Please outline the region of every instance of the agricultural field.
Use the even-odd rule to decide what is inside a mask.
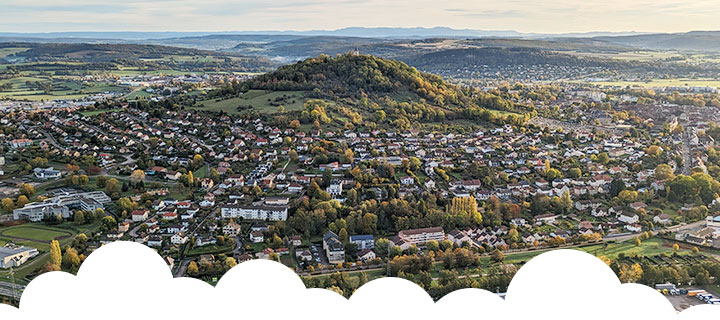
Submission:
[[[6,58],[15,54],[27,51],[30,48],[0,48],[0,59]]]
[[[0,98],[10,98],[20,100],[30,100],[34,101],[62,99],[79,99],[91,94],[103,93],[107,92],[122,93],[130,91],[125,87],[101,83],[84,82],[60,78],[41,76],[22,76],[22,77],[0,80],[0,85],[9,84],[13,87],[4,91],[0,91]]]
[[[204,110],[223,111],[229,114],[241,114],[250,109],[265,114],[269,114],[277,112],[281,104],[287,111],[294,111],[301,110],[304,104],[307,99],[304,92],[300,91],[276,91],[272,92],[260,90],[251,90],[241,96],[228,99],[210,99],[201,101],[193,107],[193,109]],[[240,106],[242,110],[237,110]]]
[[[591,84],[602,86],[623,86],[647,88],[660,87],[685,86],[690,86],[711,87],[720,88],[720,79],[654,79],[647,81],[607,81],[591,82]]]
[[[609,59],[614,59],[626,61],[637,61],[646,62],[669,59],[678,59],[686,57],[686,55],[673,51],[640,51],[610,52],[591,52],[569,51],[558,51],[561,53],[569,54],[581,57],[585,57]]]

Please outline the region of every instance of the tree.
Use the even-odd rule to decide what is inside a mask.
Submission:
[[[640,280],[643,274],[643,270],[641,266],[637,263],[631,265],[623,264],[619,271],[619,278],[622,283],[634,283]]]
[[[23,195],[25,195],[29,197],[33,195],[35,192],[35,190],[33,186],[29,184],[26,183],[21,186],[20,191]]]
[[[187,181],[188,187],[193,187],[195,183],[195,179],[192,171],[189,171],[187,177]]]
[[[86,223],[85,218],[85,214],[83,210],[79,210],[75,212],[73,217],[73,221],[75,225],[82,225]]]
[[[665,164],[660,164],[655,168],[654,175],[655,179],[660,180],[671,180],[675,178],[675,176],[673,170],[669,165]]]
[[[188,266],[187,269],[187,274],[191,276],[197,276],[199,273],[199,269],[197,264],[195,261],[191,261]]]
[[[192,164],[194,169],[198,169],[204,164],[204,160],[202,156],[198,154],[197,154],[193,157]]]
[[[627,190],[623,190],[618,194],[618,198],[627,204],[636,201],[638,197],[638,193],[637,191]]]
[[[673,251],[677,252],[680,249],[678,244],[676,242],[674,245],[673,243],[672,249],[673,247]]]
[[[96,182],[96,186],[99,188],[105,188],[106,186],[107,178],[104,176],[98,176]]]
[[[4,212],[8,213],[12,213],[15,207],[15,205],[14,201],[10,198],[6,198],[2,199],[2,205]]]
[[[658,146],[653,145],[653,146],[648,147],[646,150],[646,152],[649,156],[656,157],[660,156],[662,154],[663,150]]]
[[[51,242],[50,255],[50,263],[54,266],[59,270],[61,266],[62,260],[62,255],[59,242],[56,240],[52,240]]]
[[[107,180],[105,184],[105,193],[109,195],[117,194],[121,191],[121,186],[118,180],[114,178],[110,178],[112,179]]]
[[[344,243],[347,243],[349,240],[347,229],[343,228],[339,231],[338,235],[339,239]]]
[[[580,178],[582,174],[582,171],[578,168],[570,168],[568,171],[568,175],[573,178]]]
[[[634,239],[635,245],[639,247],[640,245],[641,247],[642,242],[640,238],[639,237]]]
[[[62,267],[67,270],[73,273],[77,272],[81,262],[77,250],[69,246],[65,251],[65,253],[62,258]]]
[[[503,261],[505,257],[502,251],[498,249],[495,249],[492,254],[491,257],[493,261],[497,262],[501,262]]]
[[[696,180],[691,177],[684,175],[679,175],[668,184],[670,191],[668,195],[669,200],[672,201],[690,202],[694,200],[698,195],[700,191],[700,188]]]
[[[110,216],[104,216],[101,221],[103,230],[108,231],[113,230],[117,228],[117,223],[114,217]]]
[[[428,251],[432,251],[435,252],[439,251],[439,242],[436,240],[431,240],[426,243],[426,247]]]
[[[227,257],[224,263],[226,268],[228,270],[236,266],[237,264],[237,262],[235,258],[233,257]]]
[[[144,180],[145,178],[145,173],[143,170],[137,169],[138,170],[134,170],[130,176],[130,180],[135,183],[137,184],[139,182]]]
[[[388,239],[384,238],[379,238],[375,240],[375,242],[374,249],[378,257],[383,258],[387,257],[389,252],[390,242]]]
[[[348,148],[345,151],[341,158],[341,162],[344,163],[353,163],[354,159],[354,154],[352,150]]]

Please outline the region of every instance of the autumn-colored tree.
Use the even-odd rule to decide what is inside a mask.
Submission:
[[[50,255],[50,263],[56,267],[59,270],[61,266],[62,260],[62,254],[59,242],[56,240],[52,240],[51,242]]]
[[[619,278],[622,283],[634,283],[638,281],[642,278],[643,272],[643,268],[638,264],[636,263],[632,265],[623,264],[619,271]]]
[[[116,194],[120,192],[121,186],[118,180],[114,178],[111,178],[105,182],[105,193],[109,195],[111,195]]]
[[[497,249],[492,253],[491,258],[496,262],[502,262],[505,258],[505,257],[502,251],[498,249]]]
[[[14,201],[10,198],[5,198],[1,201],[4,212],[8,213],[12,213],[15,207],[15,205]]]
[[[338,237],[343,243],[347,243],[349,240],[349,238],[347,230],[344,228],[343,228],[339,231],[338,236]]]
[[[195,261],[191,261],[188,266],[187,269],[187,274],[191,276],[197,276],[199,273],[199,269],[197,264]]]
[[[143,170],[137,169],[138,170],[134,170],[130,176],[130,180],[135,183],[137,183],[144,180],[145,178],[145,173]]]
[[[20,191],[22,194],[28,196],[28,197],[33,195],[35,192],[35,190],[33,186],[29,184],[26,183],[21,186]]]

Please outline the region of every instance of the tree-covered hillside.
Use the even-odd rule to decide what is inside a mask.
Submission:
[[[229,98],[253,90],[276,91],[303,91],[308,99],[320,99],[330,103],[336,111],[352,120],[356,125],[368,120],[377,123],[386,123],[401,127],[409,128],[414,123],[428,123],[462,119],[466,120],[504,122],[523,122],[534,110],[516,104],[489,93],[466,87],[462,88],[448,83],[438,76],[422,72],[399,61],[384,59],[368,55],[344,54],[333,58],[325,55],[282,67],[273,72],[262,75],[242,83],[235,82],[213,93],[213,98]]]

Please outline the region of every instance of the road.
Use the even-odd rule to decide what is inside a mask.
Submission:
[[[9,282],[0,281],[0,296],[4,296],[12,298],[15,300],[21,296],[22,292],[25,288],[25,286],[21,285],[15,285]]]
[[[191,260],[191,259],[184,257],[182,252],[180,258],[179,266],[173,273],[173,277],[180,277],[184,275]],[[216,215],[217,211],[214,210],[206,216],[191,232],[187,232],[186,235],[189,237],[193,237],[198,229],[209,219],[215,220]],[[236,238],[236,245],[240,241]],[[242,246],[237,246],[240,247]]]
[[[683,165],[682,174],[686,175],[690,175],[691,167],[692,163],[690,147],[690,137],[688,133],[682,133],[682,138],[683,142],[681,146],[681,149],[683,161]]]

